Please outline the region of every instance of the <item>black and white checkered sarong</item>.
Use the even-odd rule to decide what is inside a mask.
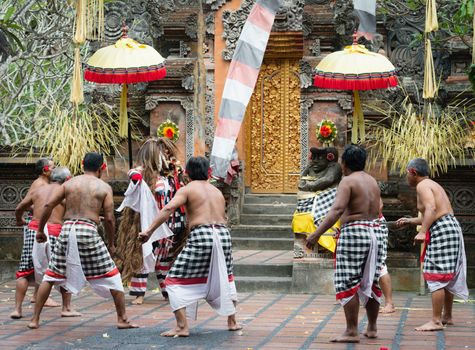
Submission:
[[[423,272],[426,280],[443,280],[450,279],[455,274],[457,263],[459,256],[460,242],[462,238],[462,231],[459,223],[453,215],[449,214],[440,218],[433,223],[430,228],[430,241],[427,246],[424,261]]]
[[[232,247],[231,236],[228,228],[223,225],[213,225],[199,225],[192,228],[189,235],[185,246],[176,259],[172,267],[166,277],[177,278],[189,278],[208,277],[210,266],[211,254],[213,246],[213,229],[217,232],[223,249],[226,261],[228,275],[233,275]]]
[[[382,250],[381,257],[381,263],[380,272],[387,273],[386,259],[387,259],[388,240],[389,230],[387,226],[387,222],[383,215],[379,220],[382,229],[377,231],[378,235],[378,241],[381,241],[381,245],[378,245],[379,248],[380,246]]]
[[[37,231],[31,229],[27,226],[24,226],[23,230],[24,234],[23,246],[22,251],[20,262],[17,274],[17,278],[21,277],[25,277],[29,275],[34,273],[34,266],[32,256],[33,246],[36,236]]]
[[[318,226],[320,222],[324,219],[332,205],[335,199],[337,191],[337,187],[333,187],[316,193],[315,197],[306,198],[297,200],[297,206],[296,210],[298,213],[311,212],[313,205],[315,199],[316,201],[314,219],[315,225]]]
[[[342,299],[355,294],[359,288],[364,272],[372,239],[372,235],[376,235],[377,246],[376,263],[376,272],[373,281],[373,292],[379,297],[381,293],[378,282],[383,252],[383,246],[382,239],[377,239],[383,236],[381,226],[378,220],[371,221],[363,220],[346,223],[341,229],[341,232],[337,242],[336,255],[336,262],[334,276],[334,283],[337,299]]]
[[[98,278],[107,274],[116,268],[115,264],[112,259],[105,244],[97,231],[97,225],[93,221],[86,219],[81,219],[77,220],[69,220],[64,222],[61,233],[54,246],[48,270],[52,271],[55,275],[66,276],[66,264],[69,234],[74,227],[76,233],[79,255],[83,272],[87,279],[94,278]]]

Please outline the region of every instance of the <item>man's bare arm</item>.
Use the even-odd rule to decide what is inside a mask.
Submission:
[[[65,190],[64,186],[57,186],[51,194],[45,203],[43,212],[39,220],[39,227],[38,232],[43,234],[44,227],[51,214],[53,209],[62,202],[65,198]]]
[[[112,187],[108,186],[106,195],[103,202],[104,218],[104,224],[109,247],[113,249],[115,242],[115,224],[114,207]]]
[[[333,204],[322,223],[319,226],[315,232],[307,238],[307,246],[312,249],[313,247],[320,237],[325,232],[332,227],[341,216],[347,207],[349,203],[351,194],[351,189],[349,184],[349,180],[343,179],[340,184],[338,188],[337,194],[335,200]]]
[[[30,192],[28,192],[24,199],[18,204],[15,210],[15,212],[16,222],[17,226],[22,226],[26,224],[26,223],[23,218],[23,214],[33,203],[32,197]]]
[[[173,198],[159,213],[159,214],[149,227],[149,228],[144,231],[139,233],[139,239],[144,240],[142,241],[147,241],[151,234],[173,214],[177,208],[186,204],[187,200],[187,187],[183,187],[178,190]]]
[[[430,227],[436,219],[437,208],[434,194],[431,188],[426,186],[421,186],[419,185],[417,189],[418,200],[421,202],[424,208],[424,212],[422,214],[422,218],[421,227],[418,234],[416,235],[415,240],[417,242],[422,242],[425,240],[425,236]]]

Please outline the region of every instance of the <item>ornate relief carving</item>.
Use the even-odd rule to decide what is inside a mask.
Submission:
[[[383,196],[397,196],[397,195],[399,191],[399,187],[398,182],[394,181],[390,182],[386,181],[378,181],[378,184],[380,188],[381,194]]]
[[[145,110],[151,110],[158,106],[159,102],[171,102],[175,101],[180,103],[185,110],[185,122],[186,128],[185,133],[186,137],[185,144],[185,154],[186,160],[193,156],[194,152],[194,133],[195,129],[194,125],[193,106],[193,98],[188,96],[184,97],[174,96],[169,96],[151,95],[145,98]]]
[[[9,180],[0,184],[0,209],[14,210],[18,203],[23,199],[27,192],[32,182]]]
[[[206,76],[206,104],[205,109],[206,113],[205,128],[205,144],[207,148],[211,151],[213,143],[215,130],[215,122],[214,117],[215,109],[215,105],[214,98],[215,100],[214,91],[214,70],[208,70]]]
[[[222,6],[229,0],[205,0],[205,3],[209,5],[210,5],[211,9],[213,10],[217,10]]]
[[[0,229],[3,231],[22,231],[23,229],[22,227],[16,226],[16,220],[14,216],[13,215],[11,216],[1,216],[0,219]]]
[[[206,33],[210,35],[214,35],[215,33],[215,12],[211,12],[206,15],[205,19]]]
[[[264,63],[261,69],[254,93],[248,108],[248,116],[250,123],[248,130],[251,140],[249,157],[250,167],[251,187],[254,192],[296,192],[300,171],[300,131],[301,127],[300,116],[300,94],[299,61],[282,60],[284,61]]]
[[[191,49],[187,44],[185,41],[180,40],[179,45],[179,57],[184,58],[188,56],[191,51]]]
[[[129,27],[129,35],[135,39],[148,44],[152,44],[152,39],[149,33],[149,24],[152,20],[151,13],[147,10],[147,1],[133,1],[131,4],[124,1],[114,1],[112,2],[108,2],[105,6],[105,37],[106,41],[115,41],[119,39],[122,34],[122,23],[124,19]]]
[[[186,64],[182,69],[183,78],[182,79],[182,86],[185,90],[192,91],[194,88],[194,68],[195,64],[190,62],[190,63]]]
[[[300,81],[300,87],[303,89],[307,88],[313,85],[313,70],[309,63],[305,60],[301,60],[300,63],[300,75],[299,73]]]
[[[192,14],[186,18],[185,27],[185,32],[189,38],[193,39],[197,39],[197,23],[198,15],[196,14]]]
[[[449,198],[454,209],[455,215],[474,215],[475,211],[475,193],[474,186],[466,185],[465,186],[459,185],[452,185],[442,184]]]
[[[337,41],[336,48],[338,49],[346,44],[351,43],[351,35],[356,27],[353,12],[354,10],[352,1],[342,0],[336,0],[334,3],[334,10],[335,30],[337,34]]]
[[[320,38],[319,40],[318,38],[313,41],[313,42],[309,47],[310,52],[312,52],[313,56],[317,56],[316,57],[320,56],[321,52]]]
[[[300,173],[306,168],[308,164],[309,144],[309,115],[310,109],[313,105],[315,101],[314,99],[310,99],[302,99],[300,103],[301,108],[300,125],[301,132],[300,139],[301,152],[300,157]]]
[[[273,31],[302,31],[303,15],[303,9],[305,4],[305,0],[284,0],[283,5],[276,15],[273,27]]]

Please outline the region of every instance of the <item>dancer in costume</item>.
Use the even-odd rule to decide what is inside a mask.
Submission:
[[[163,208],[174,196],[176,192],[183,184],[181,169],[176,161],[177,147],[171,140],[165,137],[147,139],[139,150],[137,157],[137,167],[129,171],[129,177],[132,182],[144,181],[152,191],[159,209]],[[129,294],[137,297],[132,304],[142,304],[147,287],[148,273],[144,267],[141,244],[136,239],[137,235],[140,230],[140,215],[127,207],[123,212],[119,231],[117,259],[124,281],[130,281]],[[185,220],[184,207],[179,207],[167,222],[174,235],[168,238],[164,238],[151,243],[156,257],[155,271],[162,294],[167,299],[166,287],[164,282],[168,271],[184,238],[185,228]]]
[[[180,206],[185,205],[188,222],[191,229],[185,246],[176,259],[166,278],[167,289],[171,306],[176,318],[176,328],[161,334],[166,337],[183,336],[189,336],[187,316],[196,318],[198,300],[205,299],[220,315],[228,316],[228,330],[233,331],[241,329],[235,318],[235,305],[237,297],[233,274],[232,253],[230,232],[226,225],[225,212],[225,201],[221,192],[207,181],[210,175],[209,161],[203,157],[191,157],[186,165],[186,170],[191,182],[176,192],[175,196],[160,212],[157,218],[148,229],[137,236],[142,241],[147,241],[156,228],[166,221]]]
[[[417,195],[417,207],[422,216],[413,218],[400,218],[396,224],[401,227],[409,224],[422,226],[414,239],[416,243],[426,243],[421,260],[423,264],[423,274],[432,295],[432,319],[428,322],[415,329],[419,331],[433,331],[442,330],[445,325],[453,325],[452,312],[454,294],[464,300],[468,300],[468,291],[466,279],[466,259],[462,231],[459,223],[455,217],[448,197],[444,189],[437,183],[429,178],[430,170],[426,160],[419,157],[410,161],[407,167],[407,182],[412,187],[416,187]]]
[[[78,294],[88,281],[94,291],[101,296],[113,298],[117,314],[117,328],[122,329],[138,327],[128,321],[125,309],[125,300],[122,283],[121,276],[110,255],[114,253],[115,224],[113,194],[111,187],[100,178],[105,167],[102,155],[97,153],[87,153],[84,158],[84,175],[77,176],[56,189],[46,202],[39,223],[38,231],[36,237],[38,243],[42,243],[48,240],[43,230],[53,209],[64,200],[66,209],[61,233],[56,242],[49,265],[39,289],[37,301],[32,319],[28,327],[34,329],[39,327],[40,314],[54,283],[71,293]],[[104,214],[104,224],[110,253],[97,231],[101,210]]]
[[[23,233],[24,233],[23,246],[19,268],[16,274],[15,309],[10,315],[11,318],[18,319],[22,317],[22,304],[26,294],[29,284],[35,284],[35,289],[34,294],[31,300],[32,304],[36,301],[36,297],[38,286],[34,281],[34,266],[32,256],[33,246],[36,234],[36,230],[31,230],[28,222],[32,220],[30,216],[27,223],[23,218],[23,214],[26,209],[31,209],[28,207],[23,209],[19,215],[21,203],[16,207],[16,222],[18,226],[24,226]],[[26,197],[32,196],[30,194],[43,186],[49,185],[50,180],[50,176],[55,166],[53,160],[46,158],[40,158],[35,165],[35,172],[39,177],[33,182],[28,191]],[[61,305],[48,298],[45,306],[55,307]]]
[[[36,236],[39,225],[39,219],[43,214],[45,204],[51,194],[66,181],[71,178],[70,171],[66,168],[54,168],[51,173],[51,183],[38,188],[32,192],[29,192],[18,206],[15,213],[18,221],[22,219],[22,215],[27,208],[33,206],[33,215],[32,219],[28,225],[29,233],[35,240],[33,244],[32,255],[34,270],[35,280],[37,284],[41,283],[53,249],[61,231],[65,209],[64,202],[53,208],[51,215],[45,227],[48,239],[46,243],[40,243],[36,242]],[[65,288],[61,288],[62,300],[62,306],[61,317],[72,317],[81,316],[81,314],[72,309],[71,302],[71,294],[66,292]],[[16,311],[21,313],[21,303],[20,309]]]
[[[341,336],[330,341],[337,342],[352,343],[359,342],[358,325],[358,317],[360,298],[366,308],[368,324],[364,335],[371,339],[377,337],[377,321],[381,292],[378,283],[383,251],[382,240],[377,238],[383,235],[381,225],[379,220],[380,194],[379,186],[374,178],[364,172],[367,154],[364,149],[356,145],[350,145],[345,148],[342,158],[342,168],[344,176],[339,185],[335,201],[324,220],[317,229],[307,240],[307,247],[313,249],[320,236],[327,230],[340,218],[342,225],[336,248],[336,261],[334,279],[337,300],[343,305],[346,321],[346,330]]]

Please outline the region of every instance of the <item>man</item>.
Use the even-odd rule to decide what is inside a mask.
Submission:
[[[381,266],[379,276],[380,274],[379,282],[385,301],[385,306],[380,308],[379,312],[385,314],[392,313],[396,312],[395,311],[394,303],[392,295],[392,287],[391,280],[386,263],[387,255],[388,237],[389,231],[387,226],[387,222],[382,213],[383,206],[383,202],[381,199],[380,206],[380,218],[382,235],[380,238],[382,241],[383,249]]]
[[[186,316],[192,314],[196,317],[196,307],[199,299],[204,299],[221,315],[228,316],[228,330],[233,331],[241,329],[235,319],[235,305],[237,298],[232,269],[231,236],[226,226],[225,211],[225,199],[219,190],[208,182],[211,170],[207,159],[203,157],[191,157],[187,163],[186,170],[191,182],[178,190],[175,196],[160,212],[157,218],[146,231],[140,232],[138,238],[143,241],[147,241],[154,231],[172,215],[179,206],[184,205],[187,219],[191,229],[185,246],[176,259],[165,280],[169,297],[170,304],[175,314],[177,324],[175,329],[162,333],[162,336],[171,337],[178,336],[185,337],[190,336]]]
[[[34,266],[32,256],[33,245],[35,240],[36,230],[32,230],[30,225],[24,220],[22,216],[25,210],[30,209],[30,205],[23,208],[20,213],[19,209],[24,201],[23,201],[16,207],[16,222],[18,226],[24,226],[24,237],[23,246],[19,268],[16,274],[15,309],[9,316],[13,319],[18,319],[22,318],[22,304],[26,294],[29,284],[34,282]],[[31,198],[31,194],[40,188],[49,184],[50,180],[50,176],[55,166],[53,160],[46,158],[40,158],[35,165],[35,172],[38,177],[31,185],[25,197],[26,198]],[[44,306],[60,306],[49,298]],[[35,303],[38,286],[35,283],[35,290],[31,302]]]
[[[67,168],[54,168],[51,173],[51,183],[40,187],[33,191],[28,193],[23,200],[17,207],[15,212],[17,221],[21,221],[24,211],[31,206],[33,207],[33,216],[31,221],[28,226],[29,230],[32,231],[31,235],[35,238],[38,228],[39,220],[43,213],[45,204],[50,195],[67,180],[72,176]],[[36,250],[39,252],[43,249],[43,254],[35,255],[35,247],[39,244],[34,241],[32,254],[35,271],[36,283],[41,283],[44,271],[38,271],[40,268],[38,262],[49,259],[45,250],[52,251],[56,241],[60,233],[65,209],[64,203],[61,203],[54,208],[51,215],[47,223],[49,247],[44,246]],[[61,317],[72,317],[81,316],[81,314],[72,309],[71,302],[71,295],[61,288],[62,300],[62,308]],[[14,311],[21,317],[21,301]]]
[[[106,234],[108,238],[110,253],[115,253],[114,241],[115,225],[113,195],[111,187],[100,178],[105,167],[102,155],[95,153],[87,153],[83,161],[84,169],[84,175],[77,176],[56,189],[46,202],[40,220],[36,238],[39,243],[46,242],[44,227],[53,209],[64,200],[66,209],[61,233],[57,240],[49,265],[39,289],[37,301],[32,319],[28,327],[34,329],[39,327],[40,315],[45,301],[49,294],[54,283],[61,286],[71,293],[77,294],[85,285],[87,280],[96,292],[102,297],[113,296],[118,319],[117,327],[121,329],[138,327],[128,322],[125,310],[125,299],[120,275],[103,241],[97,231],[100,212],[103,208]]]
[[[443,329],[444,325],[453,325],[452,310],[454,294],[467,301],[468,291],[466,280],[466,261],[462,231],[458,221],[454,216],[452,207],[445,191],[439,184],[429,178],[430,169],[425,159],[417,158],[410,161],[407,167],[407,181],[410,187],[416,187],[417,195],[417,207],[422,217],[406,218],[401,218],[396,222],[399,227],[410,224],[422,226],[414,239],[415,243],[427,243],[422,258],[423,264],[423,274],[432,295],[432,319],[428,322],[415,329],[419,331],[435,331]]]
[[[345,148],[342,158],[342,169],[345,176],[340,183],[335,200],[324,221],[320,224],[315,232],[307,238],[307,247],[313,249],[320,236],[330,228],[340,218],[342,225],[336,248],[336,264],[334,278],[336,297],[344,307],[346,322],[346,330],[341,337],[330,340],[334,342],[353,343],[359,342],[358,326],[359,296],[366,307],[368,322],[367,329],[364,335],[371,339],[377,337],[377,327],[376,323],[379,310],[379,297],[381,293],[378,284],[378,273],[381,264],[382,240],[377,238],[382,235],[380,222],[378,221],[380,204],[380,190],[375,179],[364,172],[367,154],[364,149],[356,145],[350,145]]]

